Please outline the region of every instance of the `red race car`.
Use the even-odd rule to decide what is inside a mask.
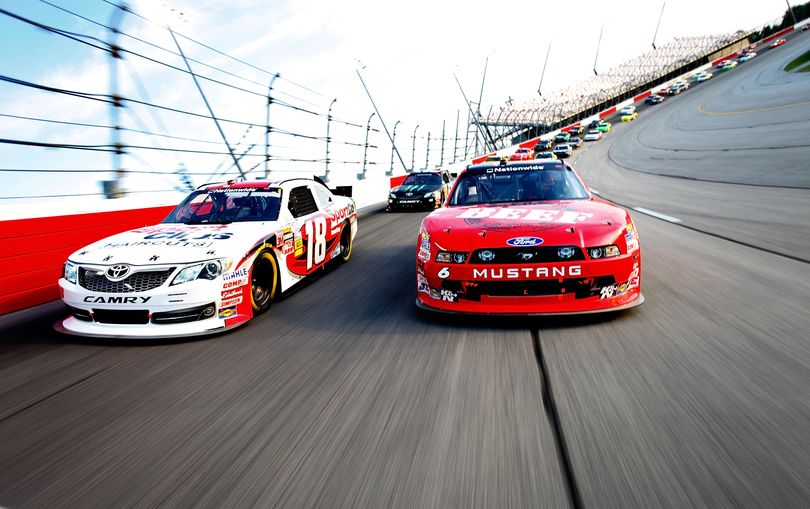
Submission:
[[[530,160],[534,159],[534,153],[532,149],[526,148],[518,148],[515,153],[510,156],[510,161],[515,161]]]
[[[637,233],[629,213],[624,209],[594,197],[570,165],[563,161],[553,160],[470,166],[459,174],[446,205],[425,218],[420,228],[416,249],[417,306],[434,311],[483,314],[572,314],[622,310],[639,305],[644,301],[641,291],[641,255]]]

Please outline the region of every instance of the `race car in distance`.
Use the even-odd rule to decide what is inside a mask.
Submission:
[[[535,144],[534,149],[535,154],[539,152],[551,150],[553,144],[551,140],[543,140],[541,139]]]
[[[716,68],[719,69],[721,69],[727,65],[731,60],[729,59],[724,59],[716,64]]]
[[[349,260],[358,225],[355,204],[352,198],[335,194],[320,181],[301,178],[275,182],[257,181],[206,185],[188,195],[160,224],[138,228],[103,239],[80,249],[69,256],[58,284],[62,299],[68,306],[69,316],[55,325],[56,330],[75,335],[99,337],[148,338],[190,336],[221,332],[243,324],[269,308],[274,298],[331,262],[345,263]],[[337,192],[350,195],[351,188],[338,188]]]
[[[556,160],[557,156],[553,152],[549,151],[544,151],[536,154],[535,159],[536,160]]]
[[[611,123],[606,121],[602,121],[595,127],[595,131],[596,130],[603,133],[610,132],[612,127]]]
[[[745,52],[740,55],[737,60],[741,63],[747,62],[756,56],[756,52],[751,51],[749,52]]]
[[[786,40],[781,38],[779,39],[774,40],[770,46],[770,48],[775,48],[780,46],[786,43]]]
[[[810,30],[810,25],[807,24],[801,27],[801,31],[805,31]]]
[[[563,143],[567,142],[570,138],[571,135],[567,132],[560,132],[555,136],[554,141],[556,143]]]
[[[455,313],[494,314],[571,314],[622,310],[637,306],[644,301],[641,291],[641,253],[636,229],[628,211],[593,196],[570,165],[562,161],[531,161],[492,166],[471,166],[459,174],[446,206],[434,211],[421,222],[416,248],[417,305],[422,309]]]
[[[572,152],[572,147],[568,144],[560,144],[555,146],[553,150],[554,155],[559,158],[563,158],[571,156]]]
[[[734,68],[738,65],[737,61],[731,60],[720,70],[725,71],[726,71],[730,70]]]
[[[578,149],[582,148],[583,144],[583,142],[581,138],[577,137],[572,137],[569,141],[568,143],[571,147],[573,149]]]
[[[638,114],[634,105],[629,105],[619,110],[619,114],[622,122],[632,121],[637,118]]]
[[[698,83],[706,81],[712,78],[713,74],[705,71],[701,71],[697,73],[692,77],[692,78],[694,82]]]
[[[498,155],[488,155],[484,161],[484,162],[489,163],[493,163],[508,162],[509,160],[509,156],[505,155],[500,156]]]
[[[602,137],[602,132],[595,129],[588,131],[588,133],[583,138],[585,142],[596,141],[601,139]]]
[[[576,125],[578,126],[574,126],[568,131],[570,135],[574,136],[578,136],[583,134],[585,132],[585,128],[580,125]]]
[[[664,95],[656,94],[652,94],[646,98],[645,101],[646,104],[654,105],[662,102],[666,99]]]
[[[510,157],[510,161],[528,160],[532,160],[534,157],[533,150],[526,148],[521,147],[516,150]]]
[[[410,172],[399,186],[392,188],[389,192],[387,210],[392,211],[399,209],[434,209],[442,204],[449,189],[450,178],[447,172],[430,171]]]

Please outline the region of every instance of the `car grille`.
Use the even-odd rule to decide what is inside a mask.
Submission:
[[[560,280],[556,279],[529,281],[478,281],[474,282],[444,281],[441,288],[458,293],[460,297],[469,300],[480,301],[482,295],[497,297],[548,296],[573,294],[577,300],[598,295],[601,287],[608,286],[615,283],[613,275],[593,278],[569,278]]]
[[[99,309],[93,309],[93,320],[98,323],[117,324],[147,324],[149,321],[149,310],[121,310]]]
[[[585,260],[585,256],[580,248],[575,247],[575,252],[573,256],[569,258],[561,258],[558,254],[559,247],[569,247],[567,246],[558,246],[554,247],[521,247],[501,248],[481,249],[473,251],[470,263],[475,264],[533,264],[538,263],[561,262]],[[489,261],[484,261],[479,255],[483,251],[490,251],[495,254],[494,258]]]
[[[82,287],[95,292],[106,293],[129,293],[144,292],[158,287],[164,284],[175,268],[171,267],[166,269],[134,272],[124,280],[120,281],[110,281],[103,272],[99,274],[95,271],[80,267],[79,272],[79,283]]]

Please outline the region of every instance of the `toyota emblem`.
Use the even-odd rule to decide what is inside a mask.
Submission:
[[[113,281],[120,281],[124,279],[129,275],[130,271],[130,266],[126,265],[115,265],[110,267],[106,270],[105,274],[108,280]]]

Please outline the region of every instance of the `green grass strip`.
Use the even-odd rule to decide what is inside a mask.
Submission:
[[[795,59],[790,62],[784,69],[786,71],[791,71],[798,67],[802,66],[810,61],[810,49]],[[798,72],[807,72],[805,68],[803,68]]]

